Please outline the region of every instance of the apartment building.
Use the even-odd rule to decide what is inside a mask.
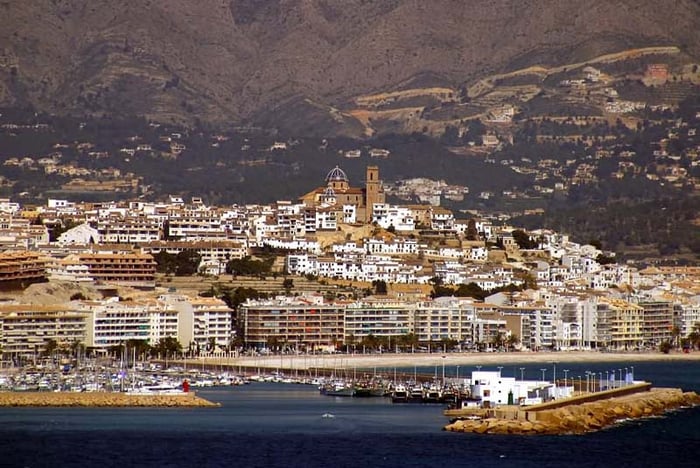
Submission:
[[[312,350],[335,349],[336,345],[343,342],[344,336],[344,305],[324,304],[321,298],[279,298],[279,299],[259,301],[249,301],[241,307],[240,317],[243,328],[246,345],[261,348],[266,348],[271,346],[292,347],[299,349]]]
[[[598,330],[599,342],[602,347],[618,350],[635,350],[642,346],[644,342],[644,333],[643,329],[644,319],[644,309],[637,305],[622,300],[610,298],[603,298],[598,304],[598,319],[597,324]]]
[[[152,338],[151,327],[152,323],[149,308],[146,303],[129,301],[121,302],[116,298],[104,301],[80,301],[79,310],[85,314],[86,328],[85,347],[107,351],[110,347],[119,346],[129,340],[142,340],[150,343]]]
[[[360,341],[370,335],[377,337],[397,338],[403,335],[415,332],[415,304],[392,298],[386,298],[374,296],[348,304],[345,308],[344,327],[344,341]]]
[[[20,357],[37,356],[45,351],[49,341],[54,340],[59,347],[69,348],[72,343],[84,343],[86,335],[86,329],[85,314],[79,312],[74,306],[67,305],[3,304],[0,308],[0,345],[3,354]]]
[[[148,254],[120,252],[116,253],[95,252],[91,253],[81,253],[69,259],[88,266],[90,276],[94,279],[96,283],[109,284],[149,289],[155,287],[155,281],[156,263],[152,255]]]
[[[25,287],[32,283],[45,281],[46,277],[46,259],[36,252],[26,251],[10,251],[0,252],[0,289],[12,289]]]
[[[167,306],[165,310],[172,310],[176,312],[176,318],[175,334],[182,345],[184,350],[202,353],[213,353],[227,349],[233,336],[232,310],[221,299],[200,297],[196,298],[175,294],[167,294],[159,296],[158,301]]]
[[[662,342],[671,340],[674,327],[674,308],[672,303],[667,301],[644,301],[637,304],[643,309],[643,321],[642,328],[644,344],[647,346],[656,347]]]

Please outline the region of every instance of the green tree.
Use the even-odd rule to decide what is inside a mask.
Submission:
[[[275,257],[269,257],[263,260],[257,260],[253,259],[249,256],[247,256],[242,259],[234,259],[228,262],[226,266],[226,273],[234,275],[254,276],[261,275],[271,272],[271,268],[274,263]]]
[[[174,357],[182,353],[182,346],[176,337],[171,336],[160,338],[151,351],[165,358]]]
[[[135,339],[130,339],[125,342],[126,349],[130,356],[133,356],[134,353],[138,358],[142,358],[148,355],[151,351],[151,347],[147,340]]]
[[[380,295],[386,295],[388,291],[387,284],[385,281],[381,280],[375,280],[371,283],[374,288],[374,290],[375,294]]]
[[[479,239],[479,233],[476,227],[476,222],[473,218],[468,220],[467,229],[465,235],[466,240],[473,241],[475,241]]]
[[[531,238],[525,231],[519,229],[515,229],[512,233],[514,239],[520,249],[534,249],[538,247],[537,241]]]
[[[511,334],[507,337],[506,342],[507,346],[509,350],[513,350],[520,342],[520,341],[519,337],[515,334]]]
[[[54,338],[53,340],[52,338],[45,341],[43,353],[44,356],[50,356],[55,352],[57,351],[59,347],[58,343]]]
[[[487,296],[487,292],[482,289],[477,283],[471,282],[472,283],[458,285],[459,286],[455,292],[455,295],[459,297],[471,297],[479,300],[483,300]]]

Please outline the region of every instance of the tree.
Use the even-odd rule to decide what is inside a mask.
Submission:
[[[267,297],[267,295],[253,288],[243,287],[238,287],[234,290],[228,290],[224,292],[221,298],[231,310],[237,311],[239,307],[249,299],[258,299]]]
[[[667,340],[665,340],[660,343],[659,347],[659,351],[665,354],[669,353],[673,347],[672,343]]]
[[[157,264],[156,269],[159,273],[172,274],[180,276],[190,276],[197,273],[199,265],[201,261],[201,256],[196,250],[190,249],[186,249],[176,254],[172,254],[162,251],[152,255]]]
[[[601,265],[613,264],[617,262],[616,261],[614,257],[606,255],[602,253],[596,257],[596,261]]]
[[[51,356],[54,352],[58,350],[58,342],[54,339],[49,339],[45,342],[43,354],[45,356]]]
[[[519,337],[515,334],[511,333],[506,340],[506,343],[509,350],[513,350],[520,342],[520,341]]]
[[[488,294],[477,284],[473,282],[466,284],[460,284],[454,294],[459,297],[471,297],[479,300],[483,300]]]
[[[201,255],[196,250],[190,249],[186,249],[175,255],[176,270],[175,274],[179,276],[190,276],[195,274],[198,272],[198,268],[201,261]]]
[[[388,291],[387,284],[385,281],[381,280],[375,280],[371,283],[374,288],[374,290],[375,294],[380,295],[386,295]]]
[[[228,262],[226,266],[226,273],[234,275],[254,276],[269,273],[276,257],[269,257],[263,260],[257,260],[253,259],[249,256],[247,256],[242,259],[234,259]]]
[[[151,347],[147,340],[130,339],[125,342],[127,351],[128,349],[130,354],[134,354],[138,357],[142,357],[148,355],[151,351]]]
[[[693,330],[689,333],[688,337],[689,343],[694,349],[700,347],[700,322],[694,323]]]
[[[465,234],[466,240],[471,241],[475,241],[479,239],[479,233],[476,227],[476,222],[473,218],[468,220],[467,229]]]
[[[207,339],[207,343],[206,348],[209,353],[214,352],[216,349],[216,341],[215,337],[210,337]]]
[[[537,241],[531,238],[525,231],[519,229],[515,229],[512,233],[514,239],[520,249],[534,249],[538,247]]]
[[[531,289],[534,290],[538,289],[538,285],[536,277],[530,272],[523,271],[515,274],[516,278],[523,282],[521,288],[525,290]]]
[[[182,347],[176,337],[170,336],[159,339],[158,343],[153,347],[152,352],[156,353],[161,356],[166,358],[170,357],[174,357],[182,352]]]
[[[266,342],[266,347],[271,350],[275,351],[276,350],[280,350],[282,342],[281,341],[279,337],[274,335],[272,335],[267,337]]]

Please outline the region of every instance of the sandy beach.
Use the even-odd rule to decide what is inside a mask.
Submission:
[[[461,365],[472,366],[492,366],[535,363],[617,362],[630,363],[645,361],[666,361],[671,362],[700,361],[700,352],[682,353],[608,353],[585,351],[571,351],[569,352],[519,352],[497,353],[409,353],[306,355],[261,356],[232,358],[202,358],[203,362],[255,368],[278,369],[341,368],[410,367],[414,366],[425,367],[440,365],[451,366]]]

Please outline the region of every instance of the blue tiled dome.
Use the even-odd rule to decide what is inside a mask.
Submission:
[[[348,182],[348,178],[344,171],[337,166],[335,168],[330,171],[326,177],[326,181],[328,182],[337,181],[341,181]]]

